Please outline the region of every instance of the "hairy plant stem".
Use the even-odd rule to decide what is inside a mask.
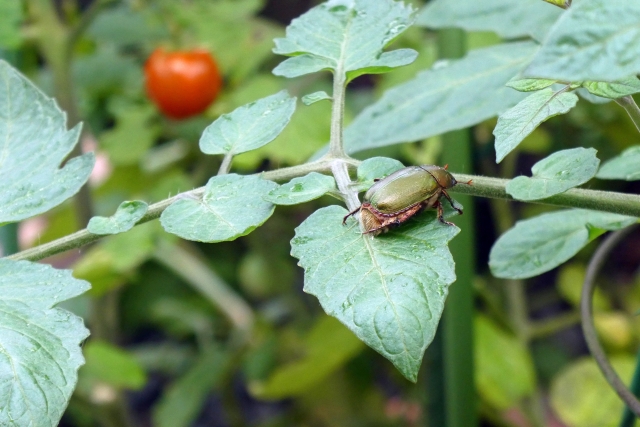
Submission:
[[[631,95],[622,97],[615,100],[618,105],[625,109],[631,119],[639,132],[640,130],[640,109]]]
[[[531,202],[535,203],[567,207],[591,209],[600,211],[640,217],[640,196],[629,194],[591,190],[571,189],[564,193],[547,199]],[[67,236],[20,252],[5,258],[16,260],[26,260],[35,261],[73,249],[78,248],[100,239],[105,236],[93,234],[84,229]],[[333,173],[334,169],[338,170],[337,180],[339,185],[344,185],[345,177],[341,170],[342,166],[337,169],[336,163],[344,164],[350,168],[358,167],[360,161],[353,159],[339,159],[323,158],[318,161],[262,173],[263,178],[277,182],[284,182],[296,177],[303,176],[311,172]],[[513,200],[505,191],[505,187],[508,180],[461,174],[455,174],[456,180],[463,181],[473,180],[473,185],[458,185],[449,191],[491,198]],[[136,224],[141,224],[158,218],[167,207],[177,200],[183,198],[200,198],[204,192],[205,186],[185,192],[151,205],[145,216]],[[357,207],[356,197],[347,197],[347,205]],[[349,189],[343,194],[350,194],[353,190]]]
[[[341,66],[337,68],[334,74],[332,101],[332,109],[330,135],[330,139],[328,156],[334,158],[343,158],[347,157],[344,150],[343,141],[343,128],[345,101],[346,85],[345,76]]]

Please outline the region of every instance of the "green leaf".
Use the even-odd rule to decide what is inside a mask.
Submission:
[[[80,371],[80,377],[93,382],[98,381],[107,384],[116,388],[123,388],[137,390],[143,387],[146,381],[146,376],[145,372],[134,356],[122,349],[106,342],[90,340],[84,347],[84,352],[86,359],[86,364]]]
[[[572,82],[588,80],[593,81],[613,81],[622,79],[640,72],[640,3],[626,0],[582,0],[576,2],[562,15],[551,29],[541,48],[526,71],[527,76],[549,78]]]
[[[98,216],[91,218],[87,227],[88,231],[94,234],[115,234],[124,232],[130,230],[144,215],[148,209],[147,203],[140,201],[125,201],[120,204],[115,214],[110,217],[102,217]]]
[[[312,172],[307,175],[302,177],[297,177],[273,190],[262,198],[267,201],[277,205],[293,205],[307,202],[316,199],[333,190],[337,190],[334,177],[325,175],[316,172]]]
[[[161,130],[160,126],[150,123],[151,119],[156,115],[155,108],[148,104],[139,105],[128,100],[120,98],[115,98],[109,104],[108,110],[115,116],[115,126],[99,135],[100,146],[107,152],[112,163],[116,165],[130,165],[138,163],[153,145]]]
[[[628,148],[623,153],[603,163],[596,175],[597,178],[602,179],[617,179],[631,181],[640,180],[640,145],[636,145]]]
[[[153,425],[160,427],[186,427],[190,426],[201,410],[206,398],[214,388],[218,388],[234,361],[229,352],[216,346],[212,346],[206,349],[184,375],[174,383],[162,397],[153,410]]]
[[[0,1],[0,17],[2,17],[2,25],[0,25],[0,48],[8,49],[15,49],[20,46],[22,39],[20,28],[23,18],[22,3],[19,1]]]
[[[94,39],[100,43],[111,43],[117,45],[136,45],[142,42],[147,41],[153,42],[169,36],[169,31],[164,22],[157,17],[157,12],[151,8],[144,8],[136,7],[132,5],[124,4],[124,5],[110,8],[101,11],[97,16],[88,29],[88,36]]]
[[[578,98],[573,92],[554,92],[550,87],[530,95],[515,106],[499,116],[497,124],[493,132],[495,139],[496,161],[500,162],[528,135],[543,122],[554,116],[566,113],[577,104]]]
[[[278,185],[257,176],[242,176],[234,174],[212,177],[206,185],[204,194],[201,200],[186,198],[178,200],[168,207],[161,215],[161,222],[164,229],[168,232],[189,240],[205,242],[212,242],[229,241],[248,234],[261,225],[271,216],[275,206],[262,197]]]
[[[84,293],[90,286],[87,282],[73,278],[70,270],[57,270],[48,265],[0,259],[0,349],[0,401],[0,425],[56,427],[66,407],[77,382],[77,370],[84,362],[79,344],[89,335],[80,318],[54,305]]]
[[[413,8],[401,2],[390,0],[330,0],[315,7],[291,22],[286,31],[286,38],[275,39],[274,53],[292,57],[279,64],[273,71],[274,74],[289,77],[295,77],[323,70],[330,70],[348,81],[362,74],[383,73],[389,71],[393,68],[409,64],[415,60],[417,52],[412,49],[400,49],[389,52],[383,52],[383,48],[413,23]]]
[[[523,98],[523,94],[504,86],[529,60],[536,47],[534,43],[521,42],[493,46],[488,48],[471,51],[465,58],[444,62],[430,70],[422,72],[414,79],[387,91],[380,100],[364,110],[345,130],[345,147],[349,153],[405,142],[420,140],[454,130],[474,125],[495,115],[514,105]]]
[[[357,167],[357,178],[358,182],[372,182],[376,179],[381,179],[404,167],[402,163],[396,159],[384,157],[374,157],[365,160]]]
[[[332,97],[329,95],[324,91],[318,91],[310,94],[304,95],[301,100],[306,105],[310,105],[316,102],[323,100],[332,100]]]
[[[336,320],[330,317],[322,317],[314,326],[305,340],[304,351],[304,357],[287,364],[279,368],[263,383],[257,383],[250,384],[250,389],[253,394],[262,399],[281,399],[300,395],[308,391],[364,349],[362,342],[350,331]]]
[[[525,36],[531,36],[538,40],[542,40],[549,29],[562,13],[561,9],[540,0],[485,0],[481,1],[473,0],[433,0],[419,13],[416,23],[429,28],[440,28],[455,27],[464,29],[468,31],[492,31],[504,38],[517,38]]]
[[[541,274],[558,266],[577,254],[583,247],[597,236],[591,233],[593,229],[614,231],[623,228],[637,221],[637,218],[608,213],[577,209],[569,209],[546,214],[518,222],[497,240],[491,251],[489,265],[494,276],[502,278],[518,279],[531,277]]]
[[[248,151],[254,150],[267,144],[277,137],[283,130],[289,122],[296,106],[296,97],[290,97],[286,91],[281,91],[275,94],[238,108],[232,112],[221,116],[205,129],[200,140],[200,150],[207,154],[229,154],[234,155]]]
[[[474,350],[476,369],[475,377],[478,390],[482,398],[498,409],[504,410],[516,405],[520,399],[531,395],[535,390],[535,373],[533,361],[529,352],[516,337],[503,331],[486,316],[477,316],[474,323]]]
[[[525,201],[543,199],[563,192],[586,182],[595,176],[600,162],[596,156],[597,150],[579,147],[556,152],[535,164],[532,168],[533,175],[531,178],[523,176],[516,177],[507,183],[506,192],[516,199]]]
[[[358,191],[363,191],[371,187],[376,179],[381,179],[404,167],[404,165],[399,161],[395,159],[384,157],[375,157],[364,160],[358,167],[357,172],[357,185]]]
[[[595,82],[591,81],[583,82],[582,86],[594,95],[606,98],[614,99],[640,92],[640,80],[635,75],[615,82]]]
[[[551,386],[550,401],[554,411],[567,426],[576,427],[615,427],[619,425],[620,417],[625,405],[608,383],[594,360],[590,358],[584,358],[571,364],[556,376]],[[633,357],[627,354],[610,357],[610,362],[615,370],[624,382],[628,385],[633,375],[635,362]]]
[[[73,130],[66,131],[66,116],[57,106],[53,100],[47,97],[7,63],[0,59],[0,144],[3,148],[0,157],[0,174],[2,181],[0,188],[0,224],[18,221],[47,211],[75,194],[87,180],[94,164],[94,154],[89,153],[70,159],[61,170],[60,165],[76,144],[80,133],[80,126],[76,126]]]
[[[454,226],[447,226],[437,221],[433,213],[420,215],[387,234],[375,238],[361,234],[359,227],[352,221],[342,226],[342,219],[348,212],[340,206],[330,206],[316,211],[299,226],[292,241],[292,255],[299,259],[299,265],[305,269],[304,291],[316,296],[327,314],[336,317],[368,345],[391,361],[407,379],[415,382],[424,351],[433,338],[442,312],[449,285],[455,280],[454,263],[447,244],[460,230]]]
[[[556,80],[543,79],[523,78],[521,76],[516,76],[505,85],[521,92],[525,92],[536,91],[547,88],[556,83]]]

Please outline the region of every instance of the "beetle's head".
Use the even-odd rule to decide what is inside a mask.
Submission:
[[[429,172],[437,182],[439,186],[445,189],[451,188],[457,184],[457,182],[453,176],[444,168],[439,166],[431,165],[424,165],[420,167]]]

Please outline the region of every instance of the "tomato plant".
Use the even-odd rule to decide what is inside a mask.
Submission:
[[[147,94],[165,115],[174,119],[184,119],[201,113],[216,99],[222,87],[222,78],[217,65],[209,51],[199,49],[187,51],[168,52],[161,48],[157,48],[146,61],[144,69],[145,73],[145,83]]]

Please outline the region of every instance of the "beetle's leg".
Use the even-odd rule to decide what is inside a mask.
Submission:
[[[442,193],[445,197],[450,203],[453,209],[457,211],[461,216],[463,213],[462,209],[459,208],[455,206],[451,198],[446,191],[447,190],[442,189]]]
[[[352,211],[347,214],[343,219],[343,225],[346,225],[346,220],[351,216],[355,215],[356,213],[360,211],[362,206],[359,206],[359,207]]]
[[[441,204],[438,200],[434,206],[437,208],[437,216],[438,220],[442,223],[451,226],[456,225],[452,223],[445,220],[443,215],[444,215],[442,204]]]

